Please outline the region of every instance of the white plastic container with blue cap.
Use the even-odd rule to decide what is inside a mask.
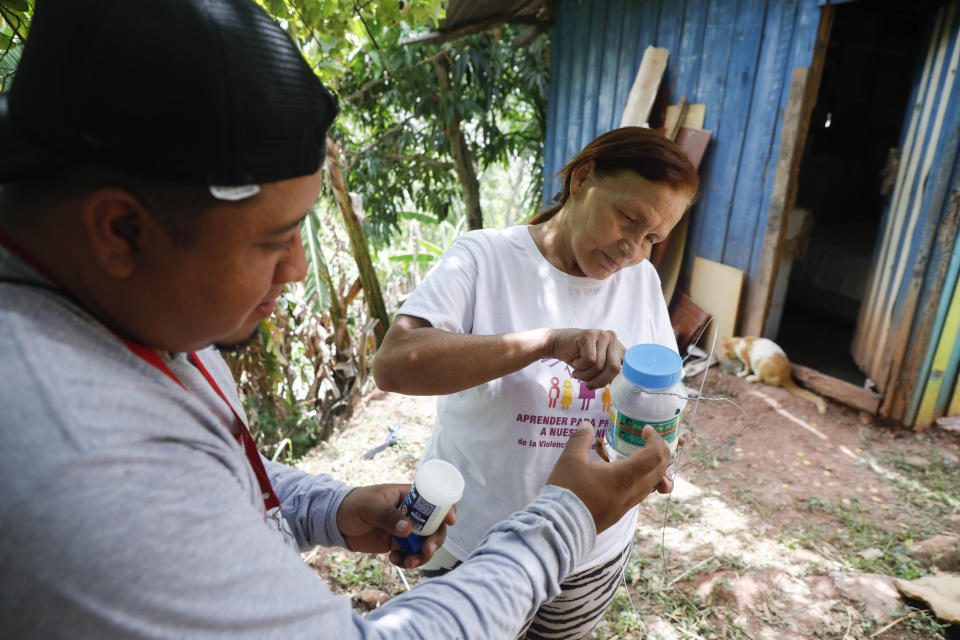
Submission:
[[[677,352],[658,344],[639,344],[628,349],[625,355],[622,370],[611,384],[610,426],[606,432],[606,442],[609,448],[608,453],[613,460],[628,456],[645,445],[641,432],[645,425],[653,426],[668,445],[672,456],[677,450],[680,422],[687,399],[686,390],[681,381],[682,373],[682,360]]]
[[[431,459],[424,462],[417,471],[413,485],[400,506],[401,512],[411,520],[414,532],[404,538],[393,536],[405,551],[412,554],[419,554],[422,548],[421,540],[435,533],[441,524],[452,505],[461,499],[465,484],[462,475],[456,467],[442,459]]]

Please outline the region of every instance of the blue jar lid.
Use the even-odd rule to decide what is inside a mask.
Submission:
[[[641,387],[654,390],[666,389],[674,385],[682,378],[682,360],[679,354],[671,349],[657,344],[638,344],[629,348],[625,354],[622,371],[623,375],[632,383]]]
[[[396,535],[392,535],[393,539],[397,541],[405,552],[409,554],[414,555],[421,553],[422,549],[421,537],[414,533],[412,533],[405,537],[400,537]]]

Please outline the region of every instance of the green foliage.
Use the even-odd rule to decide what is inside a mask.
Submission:
[[[322,430],[315,419],[305,418],[300,412],[282,413],[275,402],[261,402],[253,397],[247,397],[244,406],[247,415],[257,427],[256,437],[258,448],[273,460],[294,460],[300,458],[307,451],[315,445]]]
[[[321,224],[315,207],[305,219],[301,229],[301,238],[307,258],[309,268],[304,282],[306,298],[309,302],[312,312],[317,313],[328,308],[336,298],[336,293],[330,272],[321,248],[322,239],[319,232]]]
[[[621,587],[615,595],[606,613],[598,631],[593,637],[610,637],[611,633],[614,637],[623,638],[629,633],[638,633],[644,629],[641,621],[631,602],[625,589]]]
[[[338,80],[350,67],[351,59],[362,49],[371,47],[371,33],[393,32],[402,28],[404,32],[430,25],[435,26],[443,16],[443,0],[255,0],[279,21],[292,37],[299,41],[304,54],[326,84],[335,86]]]
[[[346,588],[362,583],[375,586],[380,586],[384,585],[383,566],[377,558],[365,555],[358,560],[351,559],[339,553],[332,553],[327,561],[327,566],[330,572],[330,577],[334,583]]]
[[[400,44],[405,38],[436,27],[444,12],[445,0],[255,0],[269,12],[297,44],[322,81],[340,94],[342,111],[332,134],[342,144],[349,188],[363,198],[366,232],[377,241],[370,248],[388,307],[416,286],[429,268],[464,229],[463,197],[444,129],[454,116],[460,119],[462,133],[478,165],[487,223],[502,227],[535,212],[541,180],[548,74],[548,39],[543,35],[519,50],[508,46],[515,33],[510,26],[438,46]],[[304,222],[301,235],[309,263],[305,284],[288,286],[277,312],[248,350],[226,356],[241,391],[259,448],[269,457],[295,459],[331,431],[333,418],[348,414],[368,372],[367,357],[373,349],[361,295],[348,293],[358,274],[347,237],[338,221],[329,192]],[[0,0],[0,90],[9,89],[29,31],[34,0]],[[434,60],[444,60],[450,88],[441,91]]]
[[[527,172],[535,175],[524,198],[530,208],[535,208],[541,181],[548,75],[546,60],[547,40],[543,36],[518,51],[509,46],[513,30],[506,26],[501,32],[468,36],[439,48],[432,45],[402,45],[403,30],[385,30],[377,34],[377,48],[359,51],[338,83],[344,110],[336,128],[351,166],[351,187],[363,196],[370,227],[381,241],[396,226],[399,214],[411,208],[439,222],[462,208],[462,192],[455,170],[445,127],[455,115],[460,119],[462,132],[481,170],[494,165],[507,166],[511,161],[526,163]],[[435,60],[448,69],[449,91],[440,88]]]
[[[407,212],[402,212],[398,217],[398,231],[393,235],[390,246],[381,248],[378,254],[378,272],[385,287],[385,294],[388,304],[394,304],[418,285],[422,278],[439,258],[465,229],[466,221],[464,215],[457,215],[455,221],[449,218],[437,223],[426,215]]]
[[[0,91],[9,89],[15,71],[21,56],[24,42],[28,31],[33,10],[31,4],[26,0],[0,0]]]

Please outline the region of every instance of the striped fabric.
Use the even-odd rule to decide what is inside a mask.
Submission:
[[[517,640],[577,640],[588,637],[593,628],[599,623],[615,595],[624,573],[632,546],[628,544],[621,553],[600,565],[570,576],[561,583],[561,594],[542,605],[532,620],[527,621]],[[420,573],[424,578],[436,577],[450,571],[461,563],[441,547],[428,564],[421,568]]]

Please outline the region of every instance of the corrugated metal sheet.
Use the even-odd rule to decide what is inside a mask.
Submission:
[[[957,189],[960,173],[958,149],[960,121],[960,84],[956,75],[960,64],[960,0],[956,0],[932,14],[926,53],[917,72],[901,143],[901,159],[893,195],[881,226],[880,237],[871,276],[861,308],[853,350],[854,359],[885,393],[882,414],[913,424],[929,377],[936,377],[936,383],[950,389],[954,383],[944,378],[950,358],[934,360],[942,337],[950,343],[939,348],[951,350],[957,335],[944,335],[953,286],[940,293],[951,277],[949,272],[957,231],[957,210],[948,193]],[[934,415],[928,400],[922,417],[927,424]],[[947,398],[938,404],[943,410]]]
[[[934,345],[933,356],[925,385],[921,389],[919,406],[911,406],[911,412],[916,412],[915,425],[929,426],[934,419],[945,414],[952,391],[952,381],[957,380],[957,371],[960,364],[960,341],[957,336],[960,332],[960,279],[956,278],[960,270],[960,246],[955,251],[954,255],[957,260],[952,266],[949,278],[955,284],[944,288],[944,297],[942,301],[949,305],[942,315],[938,312],[936,320],[939,326],[939,339]]]
[[[702,193],[692,213],[685,268],[688,273],[697,255],[742,269],[752,278],[758,268],[780,136],[782,111],[787,99],[792,68],[811,64],[820,16],[817,0],[561,0],[552,38],[551,84],[545,158],[545,201],[560,189],[551,177],[590,140],[618,124],[645,47],[652,44],[670,50],[667,77],[672,103],[684,94],[690,103],[707,103],[705,128],[713,131],[713,139],[701,167]]]
[[[553,33],[550,103],[547,128],[544,201],[560,189],[552,176],[594,136],[617,126],[645,47],[652,44],[670,50],[667,79],[672,103],[684,94],[690,102],[707,104],[705,127],[715,133],[701,167],[702,193],[693,213],[684,269],[689,274],[693,257],[698,255],[742,269],[748,277],[757,279],[792,69],[812,65],[823,0],[561,0]],[[960,0],[945,5],[921,0],[929,8],[928,49],[918,67],[901,140],[902,155],[895,189],[879,232],[873,272],[865,294],[853,352],[858,364],[886,392],[882,413],[910,424],[917,417],[924,421],[959,406],[960,341],[956,336],[958,281],[957,223],[960,214],[960,192],[960,86],[957,75],[960,64]]]

